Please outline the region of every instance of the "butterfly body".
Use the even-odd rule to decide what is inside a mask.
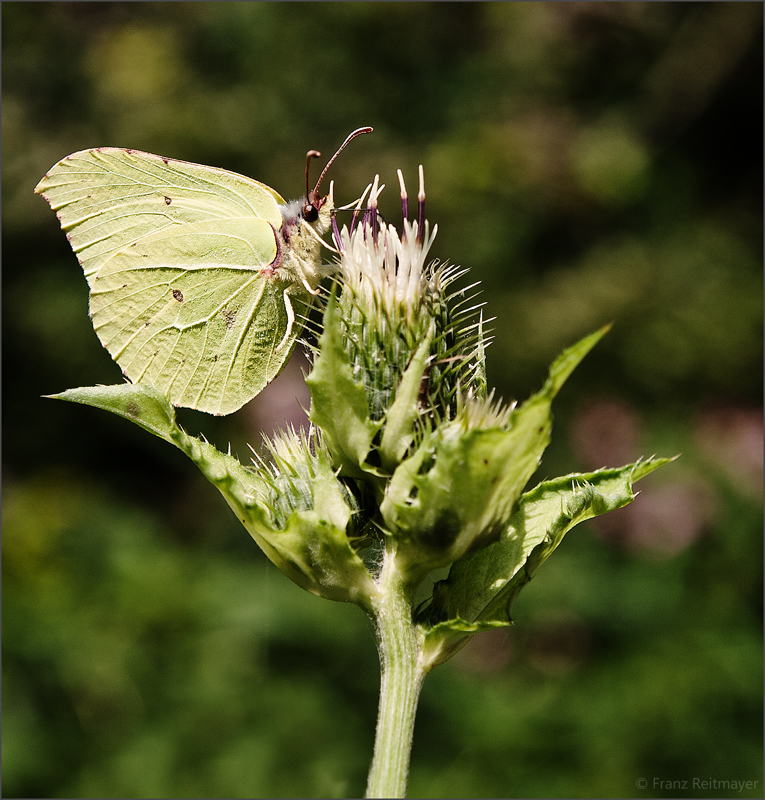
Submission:
[[[99,148],[74,153],[56,164],[36,187],[54,209],[90,285],[90,316],[99,339],[132,382],[150,384],[167,395],[173,404],[225,415],[238,409],[269,383],[285,364],[295,346],[322,276],[319,235],[328,227],[332,208],[331,196],[311,204],[306,200],[287,203],[270,187],[235,173],[129,149]],[[311,222],[302,209],[310,210]]]

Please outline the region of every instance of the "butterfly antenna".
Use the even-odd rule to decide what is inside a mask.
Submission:
[[[309,183],[309,172],[311,160],[315,157],[319,157],[322,155],[319,151],[312,149],[307,152],[306,157],[305,183],[306,187],[306,198],[308,198],[310,194]]]
[[[345,140],[325,166],[312,192],[308,192],[308,165],[312,157],[320,155],[317,151],[313,150],[307,154],[306,181],[307,197],[309,202],[315,202],[318,198],[318,190],[325,175],[329,168],[337,157],[352,140],[360,135],[372,132],[373,128],[368,126],[355,129]]]

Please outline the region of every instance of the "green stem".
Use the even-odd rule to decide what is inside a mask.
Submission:
[[[366,798],[401,798],[405,796],[415,717],[420,690],[425,675],[420,656],[420,643],[412,619],[411,592],[396,567],[392,552],[386,554],[378,585],[381,594],[373,600],[373,613],[377,631],[381,670],[381,691],[373,761],[369,773]]]

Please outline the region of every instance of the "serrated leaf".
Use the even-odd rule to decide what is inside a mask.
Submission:
[[[312,508],[294,512],[283,526],[274,522],[271,497],[272,487],[253,470],[245,467],[234,457],[222,453],[208,443],[184,434],[184,439],[179,445],[196,464],[208,480],[216,486],[241,523],[272,562],[295,583],[310,592],[332,600],[353,602],[366,606],[369,597],[377,592],[374,583],[363,562],[352,548],[346,531],[351,512],[341,492],[338,479],[322,452],[318,457],[311,486]]]
[[[151,386],[125,383],[120,385],[83,387],[67,390],[61,393],[45,397],[84,404],[112,412],[133,422],[152,433],[174,444],[173,434],[178,429],[175,420],[175,411],[166,396]]]
[[[492,630],[501,627],[507,627],[511,625],[511,621],[481,621],[471,623],[461,619],[450,619],[436,624],[424,632],[422,650],[422,662],[426,672],[446,660],[438,658],[442,653],[448,652],[450,656],[455,654],[475,634]]]
[[[306,379],[312,398],[310,413],[311,422],[323,431],[325,441],[334,461],[344,474],[360,478],[371,469],[364,466],[374,438],[381,425],[370,420],[368,403],[364,387],[354,379],[350,361],[343,345],[340,319],[334,294],[331,294],[323,319],[323,331],[319,341],[319,353],[315,360],[312,371]]]
[[[299,586],[315,594],[335,600],[355,602],[364,605],[377,588],[362,561],[351,547],[346,531],[351,512],[343,496],[336,476],[324,456],[320,454],[311,488],[313,509],[293,513],[284,528],[275,525],[269,510],[270,485],[252,469],[245,467],[233,456],[222,453],[209,443],[187,434],[176,424],[174,409],[164,395],[150,386],[125,384],[74,389],[50,397],[85,404],[116,413],[180,448],[220,492],[239,520],[271,561]]]
[[[541,391],[504,417],[484,401],[468,401],[456,418],[438,429],[394,473],[381,506],[381,512],[389,533],[398,543],[396,561],[415,583],[432,569],[451,563],[499,538],[515,503],[538,464],[550,437],[552,400],[575,367],[605,332],[606,327],[589,336],[564,352],[551,366],[548,379]]]
[[[528,408],[513,430],[473,430],[453,438],[437,439],[433,447],[433,465],[423,474],[416,470],[428,455],[422,448],[396,470],[381,508],[387,529],[398,542],[397,564],[416,575],[450,563],[466,554],[473,547],[488,543],[500,535],[502,523],[537,465],[539,456],[547,442],[547,426],[537,424],[538,408]]]
[[[543,482],[521,496],[500,540],[453,564],[447,579],[434,590],[434,601],[428,613],[432,620],[462,619],[471,622],[509,623],[509,606],[540,565],[551,555],[566,533],[578,523],[628,504],[635,498],[632,488],[633,483],[674,459],[653,458],[616,469],[606,469],[584,474],[574,474]],[[449,641],[432,642],[440,648],[449,648],[430,655],[438,664],[458,650],[459,636]]]
[[[542,391],[554,398],[567,379],[578,365],[589,352],[611,328],[610,323],[593,332],[562,352],[551,365],[547,381]]]

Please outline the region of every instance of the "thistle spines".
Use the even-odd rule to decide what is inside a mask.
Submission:
[[[475,303],[475,283],[455,291],[451,286],[468,272],[464,268],[435,260],[425,263],[437,232],[424,217],[425,199],[423,170],[420,166],[416,219],[408,219],[408,197],[402,174],[398,171],[402,206],[401,233],[392,225],[378,218],[377,200],[382,189],[378,175],[368,188],[369,200],[363,212],[360,203],[356,205],[350,231],[345,227],[335,238],[341,253],[338,267],[339,298],[338,305],[344,331],[344,341],[354,375],[366,390],[372,420],[382,420],[395,399],[398,385],[412,358],[433,324],[435,329],[417,403],[423,424],[434,425],[455,415],[460,395],[482,397],[486,393],[484,357],[487,340],[481,311],[483,303]]]
[[[274,527],[283,530],[294,513],[314,510],[315,504],[315,489],[322,466],[330,463],[329,455],[318,430],[312,426],[307,431],[302,428],[297,431],[292,426],[280,431],[272,438],[264,437],[267,453],[263,456],[251,448],[253,466],[262,482],[260,497],[263,508],[267,509]],[[339,482],[341,493],[345,502],[354,513],[358,510],[358,503],[346,484]]]

